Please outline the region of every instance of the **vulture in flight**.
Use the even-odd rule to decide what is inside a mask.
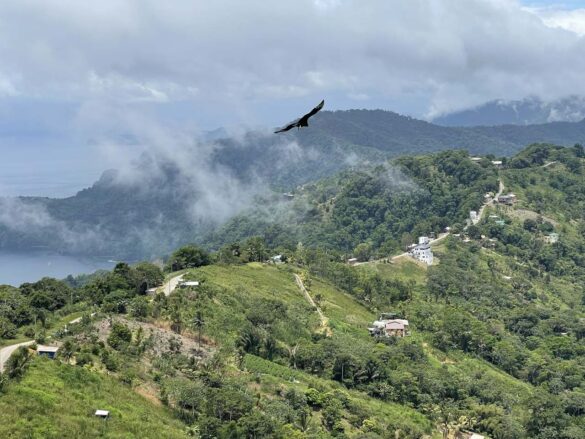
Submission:
[[[319,104],[308,113],[303,116],[302,117],[275,131],[275,133],[279,133],[287,131],[295,127],[299,128],[302,127],[308,127],[308,119],[314,115],[322,109],[324,105],[324,99]]]

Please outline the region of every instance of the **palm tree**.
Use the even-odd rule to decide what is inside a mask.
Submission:
[[[198,346],[200,350],[201,348],[201,334],[203,327],[205,323],[203,319],[201,311],[197,311],[195,317],[193,321],[194,326],[197,328],[198,332]]]

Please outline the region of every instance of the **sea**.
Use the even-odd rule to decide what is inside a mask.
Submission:
[[[95,258],[67,256],[63,255],[39,252],[29,252],[25,253],[0,251],[0,285],[7,284],[7,285],[18,286],[26,282],[34,282],[44,277],[51,277],[59,279],[63,279],[69,275],[89,274],[101,269],[112,269],[115,265],[117,261]]]

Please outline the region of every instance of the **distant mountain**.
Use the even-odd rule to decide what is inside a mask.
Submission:
[[[321,113],[312,118],[310,128],[279,135],[268,132],[251,132],[236,138],[216,139],[171,153],[162,151],[146,154],[129,169],[107,172],[93,186],[67,198],[57,199],[33,197],[0,199],[0,249],[23,250],[38,248],[90,255],[104,255],[113,258],[141,258],[158,256],[186,242],[198,241],[242,210],[250,206],[260,197],[284,202],[277,194],[364,163],[377,164],[400,155],[415,155],[452,149],[465,149],[474,154],[505,156],[512,155],[530,143],[545,142],[568,146],[585,142],[585,122],[558,122],[527,126],[514,125],[466,128],[441,126],[381,110],[351,110]]]
[[[521,100],[495,100],[476,107],[443,115],[434,119],[433,123],[440,125],[453,127],[490,126],[511,124],[518,125],[540,124],[559,121],[570,122],[577,122],[585,119],[585,97],[573,96],[550,102],[545,102],[535,96]]]

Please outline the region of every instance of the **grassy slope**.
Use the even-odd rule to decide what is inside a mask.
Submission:
[[[186,437],[184,426],[165,408],[155,406],[150,402],[133,392],[118,381],[103,375],[93,373],[81,368],[64,365],[42,358],[36,358],[23,379],[19,382],[11,384],[4,395],[0,398],[0,438],[75,438],[86,437],[129,438],[133,437],[150,438],[181,438]],[[92,415],[96,409],[105,409],[111,411],[111,419],[106,422],[96,418]]]
[[[532,393],[532,386],[517,379],[481,359],[458,352],[452,353],[448,355],[431,347],[432,334],[416,331],[416,322],[412,321],[413,333],[411,340],[423,347],[428,356],[429,364],[436,368],[446,367],[472,379],[480,378],[486,382],[498,383],[498,388],[508,388],[510,392],[514,413],[520,418],[526,417],[525,403]],[[240,293],[249,290],[255,295],[269,297],[277,295],[290,303],[302,303],[303,299],[294,282],[291,270],[286,267],[263,266],[259,264],[249,264],[245,266],[227,267],[211,266],[196,270],[195,273],[204,274],[208,280],[228,288],[239,289]],[[376,316],[350,296],[321,280],[313,279],[310,291],[313,298],[317,294],[322,294],[321,308],[330,321],[334,334],[347,336],[365,346],[372,342],[365,328]],[[421,300],[420,288],[424,286],[426,269],[404,258],[393,264],[372,263],[359,266],[359,270],[372,270],[389,279],[416,280],[415,295],[412,304],[405,304],[403,309],[408,315],[411,307]],[[340,388],[338,383],[321,379],[253,356],[247,356],[246,366],[249,371],[275,376],[286,381],[288,387],[292,377],[300,381],[300,387],[317,382],[326,382],[333,388]],[[407,410],[411,420],[419,425],[428,425],[428,420],[415,411],[396,404],[386,404],[368,397],[358,392],[350,392],[354,397],[374,407],[378,407],[381,415],[385,411],[397,415],[402,410]],[[307,307],[307,312],[315,313]]]
[[[293,313],[298,311],[303,312],[313,333],[319,327],[317,314],[308,304],[294,281],[293,271],[286,266],[275,266],[253,263],[248,265],[223,267],[216,265],[203,267],[192,271],[191,278],[205,278],[208,282],[228,289],[241,301],[248,301],[250,297],[270,299],[278,298],[286,301],[289,308]],[[310,294],[314,297],[319,293],[322,297],[320,306],[327,317],[334,334],[348,337],[353,340],[375,349],[375,345],[366,331],[367,326],[376,316],[348,295],[325,282],[314,278],[310,288]],[[309,386],[332,390],[345,388],[336,382],[324,379],[251,355],[246,355],[244,363],[247,371],[251,373],[250,380],[252,385],[257,374],[263,374],[262,383],[269,387],[279,386],[296,387],[305,391]],[[347,391],[353,404],[366,407],[381,419],[399,419],[403,422],[418,426],[430,432],[431,425],[428,419],[413,409],[398,404],[382,402],[357,391]],[[214,299],[219,302],[229,307],[235,305],[227,303],[221,296]],[[214,331],[217,327],[213,322],[209,322],[211,327],[208,331]],[[222,316],[217,316],[217,308],[212,318],[223,320]],[[347,425],[348,432],[356,432]],[[223,309],[229,314],[229,309]],[[236,313],[234,308],[232,316]]]

